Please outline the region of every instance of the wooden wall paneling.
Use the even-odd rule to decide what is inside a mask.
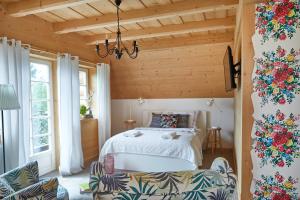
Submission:
[[[242,182],[241,199],[252,199],[250,189],[252,178],[252,164],[250,152],[251,150],[251,133],[253,122],[253,116],[252,118],[253,111],[253,107],[251,99],[251,95],[253,90],[253,86],[251,78],[252,72],[254,65],[253,56],[254,58],[254,53],[252,41],[252,37],[255,31],[255,8],[254,4],[247,4],[249,5],[244,5],[242,19],[242,82],[242,116],[242,139],[243,143],[242,148],[242,160],[243,158],[242,167]]]
[[[54,10],[50,12],[54,14],[55,14],[55,15],[60,17],[66,20],[67,20],[84,19],[85,17],[77,12],[69,8],[63,8],[65,9]]]
[[[223,58],[227,45],[223,44],[216,44],[209,47],[198,45],[190,47],[171,48],[162,50],[142,51],[137,59],[133,60],[129,59],[125,56],[120,62],[112,58],[111,81],[112,99],[137,98],[141,96],[144,98],[184,98],[219,97],[232,97],[233,93],[226,93],[224,83]]]
[[[0,18],[0,35],[15,39],[20,40],[24,43],[47,50],[51,52],[67,52],[80,57],[81,59],[85,59],[94,62],[98,62],[99,60],[94,50],[91,46],[87,46],[84,42],[84,38],[77,34],[70,34],[62,36],[53,33],[53,30],[51,24],[35,16],[29,16],[20,18],[16,18],[5,15]]]
[[[186,46],[201,45],[205,45],[208,47],[212,45],[212,46],[218,44],[227,44],[232,42],[233,40],[233,35],[232,31],[224,34],[212,34],[206,35],[209,33],[201,34],[197,34],[197,36],[187,37],[182,37],[169,39],[151,40],[146,40],[144,39],[138,43],[140,47],[140,51],[151,50],[158,49],[156,50],[175,47]],[[194,33],[191,34],[194,35]]]
[[[75,6],[74,6],[70,8],[77,12],[81,14],[82,16],[89,17],[98,16],[102,14],[102,13],[97,10],[89,5],[90,4],[81,4],[83,5]]]
[[[200,13],[200,14],[187,15],[180,17],[182,18],[184,22],[196,21],[200,21],[205,20],[205,18],[203,14],[204,13]]]
[[[89,3],[90,7],[91,6],[103,14],[114,13],[116,13],[116,9],[114,5],[110,2],[112,1],[106,0],[100,0],[102,1],[97,1]]]
[[[66,20],[58,16],[53,14],[50,12],[42,12],[44,13],[39,13],[34,15],[37,16],[51,23],[59,22],[63,22]]]
[[[189,0],[176,3],[165,5],[158,5],[143,9],[131,10],[127,12],[122,13],[120,21],[121,25],[133,23],[138,23],[160,19],[186,15],[206,12],[208,11],[225,10],[235,8],[237,4],[238,0],[223,0],[207,1]],[[102,16],[91,17],[84,19],[76,20],[72,20],[67,22],[59,23],[55,23],[54,26],[55,31],[60,34],[80,31],[106,27],[112,26],[116,26],[116,20],[115,11],[113,12],[107,12],[110,14],[105,14]],[[109,8],[101,9],[105,1],[101,1],[100,8],[97,7],[98,10],[103,13],[103,10],[107,11],[112,10]]]
[[[24,16],[38,13],[56,10],[65,8],[69,7],[83,4],[88,3],[95,1],[96,0],[29,0],[25,1],[20,1],[8,4],[7,7],[7,13],[15,17],[24,17]]]
[[[120,9],[125,12],[126,11],[132,10],[141,9],[145,8],[144,4],[140,1],[132,0],[126,0],[128,1],[123,1],[121,5]]]
[[[183,24],[176,24],[168,25],[160,27],[147,28],[140,30],[130,30],[122,33],[122,39],[123,41],[136,39],[140,39],[152,37],[161,37],[170,35],[190,33],[193,32],[198,32],[214,30],[234,28],[235,24],[235,17],[229,17],[222,19],[214,19],[203,21],[188,22]],[[106,38],[110,41],[114,41],[116,37],[116,32],[111,34],[105,34],[92,36],[87,38],[86,40],[88,44],[92,44],[98,42],[103,42]]]

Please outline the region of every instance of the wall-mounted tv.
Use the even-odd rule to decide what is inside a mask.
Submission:
[[[224,69],[225,83],[225,90],[228,91],[226,92],[231,91],[237,87],[236,82],[235,84],[235,79],[236,75],[240,74],[240,62],[236,64],[234,64],[233,59],[232,51],[230,46],[228,46],[223,60]],[[238,67],[238,69],[235,68]]]

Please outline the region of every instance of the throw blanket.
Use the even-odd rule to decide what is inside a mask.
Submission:
[[[142,133],[139,137],[125,137],[123,133],[114,136],[106,141],[101,151],[100,157],[100,161],[103,161],[105,155],[109,153],[120,153],[137,154],[169,157],[173,158],[186,160],[192,163],[196,168],[200,160],[202,160],[202,142],[201,135],[196,133],[194,129],[172,129],[150,128],[139,128],[125,132],[125,133],[138,131]],[[171,140],[166,140],[162,138],[162,135],[168,133],[176,131],[176,137]]]

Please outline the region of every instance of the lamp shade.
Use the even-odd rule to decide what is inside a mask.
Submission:
[[[0,84],[0,110],[10,110],[19,109],[20,107],[20,105],[18,101],[18,98],[12,85],[8,84]]]

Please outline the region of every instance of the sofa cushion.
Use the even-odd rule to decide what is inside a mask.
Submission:
[[[14,191],[6,182],[6,181],[0,178],[0,199],[4,199],[3,198],[8,196],[13,193],[14,193]]]
[[[30,163],[29,163],[25,166],[12,170],[2,175],[1,178],[5,179],[8,184],[12,187],[14,191],[18,191],[27,187],[34,184],[39,182],[39,178],[38,163],[36,162],[32,162]]]

